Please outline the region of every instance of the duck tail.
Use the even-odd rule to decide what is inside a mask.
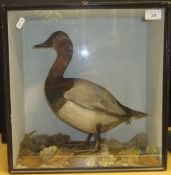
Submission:
[[[147,117],[147,114],[139,111],[133,110],[132,109],[132,113],[131,118],[134,119],[140,119],[144,117]]]

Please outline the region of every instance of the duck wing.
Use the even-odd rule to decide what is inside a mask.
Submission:
[[[130,117],[131,115],[131,111],[129,108],[125,107],[119,103],[116,99],[109,91],[102,87],[92,82],[86,80],[80,79],[75,79],[73,87],[64,93],[64,98],[77,104],[83,107],[91,110],[95,110],[107,113],[108,114],[114,115],[116,117],[126,117],[126,116]]]

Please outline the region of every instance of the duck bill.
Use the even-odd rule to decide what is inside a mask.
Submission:
[[[45,42],[40,44],[34,45],[34,48],[49,48],[49,47],[48,43]]]

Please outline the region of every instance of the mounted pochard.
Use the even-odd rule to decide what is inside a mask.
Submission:
[[[68,124],[77,129],[88,134],[87,140],[88,142],[93,134],[96,142],[94,149],[90,151],[93,152],[98,151],[100,147],[100,134],[109,130],[119,125],[124,122],[130,123],[130,118],[141,118],[147,115],[144,113],[133,110],[123,105],[107,90],[103,87],[94,83],[84,79],[74,78],[64,78],[63,75],[66,69],[72,58],[73,52],[73,45],[71,40],[65,32],[61,31],[57,31],[52,34],[46,41],[33,47],[38,48],[52,48],[56,51],[58,55],[49,72],[45,82],[45,92],[48,102],[55,113],[58,117]]]

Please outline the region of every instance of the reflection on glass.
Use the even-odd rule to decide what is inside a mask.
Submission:
[[[90,53],[88,49],[86,48],[82,48],[80,52],[81,56],[85,58],[86,58],[91,55],[90,54]]]

